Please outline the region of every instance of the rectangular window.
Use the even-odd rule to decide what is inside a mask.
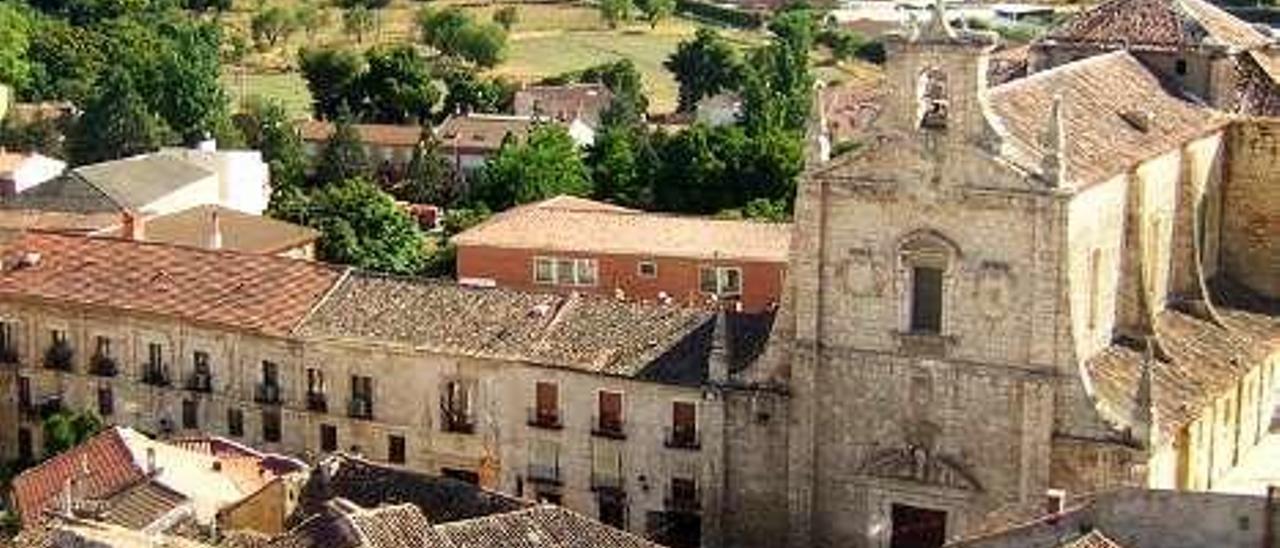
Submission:
[[[95,355],[101,357],[107,358],[112,357],[111,346],[111,338],[101,335],[96,337],[95,350]]]
[[[595,259],[575,258],[536,257],[534,261],[534,279],[536,283],[576,286],[595,286],[598,280],[597,263]]]
[[[596,427],[598,433],[608,436],[619,437],[623,434],[623,393],[603,390],[598,392],[597,412],[598,416]]]
[[[528,477],[532,481],[557,483],[561,481],[559,463],[559,444],[555,441],[543,439],[534,439]]]
[[[184,400],[182,403],[182,411],[183,429],[198,429],[198,402],[194,400]]]
[[[148,343],[148,364],[153,368],[159,369],[163,361],[163,348],[161,344],[157,343]]]
[[[209,353],[202,351],[193,351],[193,366],[196,374],[208,376],[210,373],[210,364]]]
[[[638,265],[637,273],[639,277],[646,278],[655,278],[657,275],[657,264],[653,261],[640,261]]]
[[[34,456],[33,451],[33,446],[31,432],[26,428],[20,428],[18,432],[18,448],[19,458],[22,462],[27,463],[31,462]]]
[[[267,385],[277,386],[279,379],[279,369],[277,364],[273,362],[264,360],[262,363],[262,382]]]
[[[98,412],[100,416],[107,417],[111,416],[114,412],[114,401],[112,391],[110,387],[99,387],[97,393],[97,402]]]
[[[0,352],[6,360],[12,361],[16,361],[17,342],[16,339],[16,327],[14,322],[5,321],[0,323]]]
[[[561,423],[558,411],[558,386],[554,382],[538,381],[535,386],[535,406],[534,421],[536,426],[555,427]]]
[[[534,279],[535,283],[544,284],[555,284],[555,264],[553,259],[544,257],[539,257],[534,259]]]
[[[704,266],[699,269],[699,287],[702,292],[723,297],[739,296],[742,291],[742,275],[741,268],[737,267],[713,266]]]
[[[66,331],[58,329],[52,329],[51,332],[51,343],[54,344],[66,343],[68,340],[68,335]]]
[[[308,393],[313,394],[322,394],[326,392],[323,373],[321,370],[314,368],[309,368],[306,370],[307,376],[307,381]]]
[[[471,406],[470,384],[461,380],[452,380],[445,383],[443,387],[441,404],[442,416],[442,425],[447,432],[466,433],[473,433],[474,427]]]
[[[351,416],[358,418],[372,418],[373,396],[372,378],[367,376],[361,376],[353,375],[351,378],[351,407],[350,412]]]
[[[405,437],[398,435],[388,435],[388,455],[387,460],[392,463],[397,464],[404,464],[406,461],[406,446]]]
[[[278,408],[263,409],[262,415],[263,437],[264,441],[269,442],[279,442],[281,439],[281,416]]]
[[[228,408],[227,413],[227,427],[228,435],[235,437],[241,437],[244,435],[243,420],[243,412],[238,408]]]
[[[673,447],[691,449],[699,447],[697,420],[697,404],[693,402],[678,401],[672,403],[672,421],[670,433],[668,437],[668,446]]]
[[[24,408],[29,408],[32,404],[30,377],[18,377],[18,393],[19,405]]]
[[[593,458],[591,487],[596,490],[606,489],[604,490],[622,491],[623,487],[622,460],[623,456],[620,444],[598,443],[592,445]]]
[[[940,333],[941,329],[942,307],[942,282],[943,278],[941,269],[932,267],[914,267],[912,271],[911,332]]]
[[[320,425],[320,448],[322,452],[332,452],[336,451],[338,446],[337,437],[337,430],[335,426],[326,424]]]

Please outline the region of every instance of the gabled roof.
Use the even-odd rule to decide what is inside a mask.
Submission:
[[[101,237],[82,237],[30,231],[14,239],[3,250],[0,272],[0,295],[149,313],[276,335],[286,335],[340,278],[341,269],[323,264],[274,256],[198,249]]]
[[[520,292],[499,288],[475,288],[437,281],[355,273],[347,276],[295,332],[303,338],[343,340],[356,338],[396,343],[430,351],[513,360],[596,373],[625,376],[641,376],[653,364],[711,319],[710,312],[684,307],[626,302],[599,296]]]
[[[457,480],[372,462],[346,454],[336,454],[327,458],[316,466],[300,497],[300,511],[305,517],[324,513],[330,501],[340,498],[365,508],[374,508],[384,504],[408,503],[414,506],[432,523],[441,523],[513,511],[527,507],[530,503]]]
[[[498,115],[492,114],[473,114],[450,116],[435,130],[443,145],[450,153],[486,153],[498,150],[508,136],[522,140],[530,133],[537,121],[529,116]]]
[[[156,522],[189,501],[187,497],[153,479],[145,479],[132,486],[128,487],[106,499],[103,504],[104,512],[101,517],[102,521],[130,529],[141,530]]]
[[[146,218],[143,239],[190,247],[206,247],[209,235],[213,230],[215,213],[221,235],[221,249],[247,253],[264,254],[278,253],[314,242],[319,236],[320,232],[312,228],[283,221],[263,215],[254,215],[217,205],[199,205],[182,211]],[[105,233],[111,236],[125,236],[118,227]]]
[[[384,124],[353,124],[361,142],[370,145],[394,147],[414,147],[421,141],[423,130],[422,126],[406,124],[402,125]],[[332,122],[316,120],[307,120],[300,123],[298,128],[301,137],[304,141],[315,142],[325,142],[335,133],[335,126]]]
[[[1058,548],[1124,548],[1123,546],[1110,538],[1097,529],[1093,529],[1087,533],[1075,539],[1060,544]]]
[[[1047,33],[1044,39],[1058,42],[1118,46],[1139,49],[1168,49],[1201,46],[1219,46],[1247,50],[1266,46],[1271,40],[1252,26],[1204,0],[1110,0],[1075,15],[1070,20]]]
[[[531,86],[518,90],[515,95],[513,108],[515,113],[522,116],[546,116],[558,121],[567,122],[577,118],[593,128],[599,123],[601,113],[612,103],[613,94],[605,85],[597,83],[574,83],[554,86]]]
[[[604,524],[557,505],[544,504],[524,510],[435,526],[434,531],[442,538],[444,547],[456,548],[660,548],[660,546],[630,533]]]
[[[189,162],[165,154],[150,154],[84,166],[69,171],[60,176],[22,192],[2,205],[7,209],[38,209],[89,213],[128,210],[138,210],[159,199],[179,191],[184,187],[215,175],[214,173]]]
[[[58,497],[69,484],[78,498],[91,499],[105,498],[144,479],[143,470],[138,466],[119,429],[114,427],[98,434],[79,445],[19,474],[12,482],[13,500],[21,516],[24,527],[29,527],[44,521],[44,512],[56,506]]]
[[[733,260],[783,263],[787,262],[791,233],[790,224],[719,219],[644,212],[582,199],[563,196],[510,209],[456,236],[452,241],[459,246],[480,246],[513,249],[528,249],[552,252],[600,253],[703,260]]]
[[[1118,51],[1069,63],[991,88],[988,94],[989,105],[1013,139],[1015,147],[1027,157],[1040,158],[1049,148],[1043,141],[1045,130],[1049,125],[1055,97],[1061,99],[1065,145],[1064,155],[1065,179],[1079,186],[1085,186],[1125,172],[1140,162],[1178,147],[1227,123],[1227,118],[1165,89],[1159,79],[1128,52]]]

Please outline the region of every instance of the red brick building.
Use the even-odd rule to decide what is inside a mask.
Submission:
[[[671,301],[690,305],[719,301],[739,303],[744,312],[757,312],[771,308],[779,299],[789,247],[790,225],[648,213],[578,198],[563,196],[509,210],[455,237],[459,280],[464,284],[494,285],[519,289],[590,292],[643,301]]]

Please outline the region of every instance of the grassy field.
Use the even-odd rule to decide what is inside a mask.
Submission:
[[[674,110],[677,90],[675,81],[662,64],[680,42],[693,35],[699,24],[673,16],[653,29],[639,23],[616,29],[609,29],[595,7],[570,3],[518,4],[519,20],[510,33],[507,60],[490,73],[526,82],[623,58],[631,59],[642,73],[653,113]],[[378,31],[360,43],[342,32],[340,11],[329,8],[328,25],[309,36],[301,32],[269,51],[253,51],[242,63],[245,69],[227,67],[223,80],[236,105],[244,96],[257,95],[281,99],[295,115],[302,117],[308,115],[310,100],[304,82],[296,71],[296,51],[303,45],[346,45],[354,47],[368,47],[378,43],[404,43],[415,39],[415,15],[422,5],[402,0],[397,0],[380,14]],[[247,37],[252,6],[246,5],[224,17],[223,23],[230,31]],[[460,4],[452,2],[486,22],[501,4]],[[756,34],[724,30],[729,39],[745,46],[760,43],[763,38]],[[446,0],[429,4],[435,9],[452,4]]]

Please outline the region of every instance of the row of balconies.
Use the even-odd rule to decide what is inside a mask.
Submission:
[[[669,427],[665,428],[664,443],[668,448],[687,449],[700,449],[700,436],[695,426],[686,427]],[[592,420],[592,435],[612,439],[626,439],[627,435],[623,419],[619,416],[609,416],[595,415]],[[527,424],[532,427],[545,429],[558,430],[563,428],[563,421],[559,409],[531,407],[528,410],[528,417]]]
[[[674,484],[668,487],[664,501],[664,505],[669,511],[698,512],[701,508],[700,492],[695,482],[683,482],[678,486]],[[625,496],[626,484],[624,476],[620,473],[599,472],[592,470],[590,478],[590,488],[594,491],[621,496]],[[563,486],[565,482],[561,468],[557,465],[531,463],[527,465],[526,476],[530,482],[554,486]]]

